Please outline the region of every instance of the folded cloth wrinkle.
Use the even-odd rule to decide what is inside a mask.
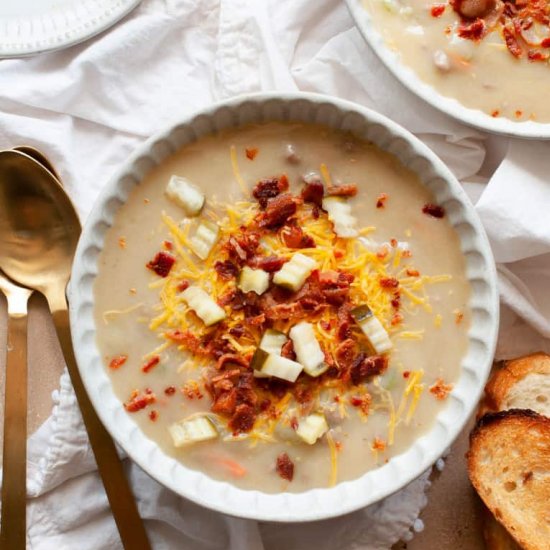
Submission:
[[[466,186],[489,233],[499,266],[500,289],[505,307],[499,347],[500,356],[509,356],[529,345],[550,346],[541,335],[550,336],[550,301],[545,290],[550,282],[550,235],[546,212],[550,197],[547,175],[550,161],[550,145],[487,136],[442,114],[402,87],[365,43],[341,0],[143,0],[140,6],[112,29],[76,47],[27,59],[0,61],[0,148],[25,143],[39,147],[51,157],[84,220],[103,185],[141,141],[158,130],[213,101],[248,92],[267,90],[291,91],[298,89],[336,95],[378,110],[413,131],[441,157],[461,181],[476,182]],[[309,524],[277,525],[238,519],[211,512],[168,491],[127,459],[126,467],[155,549],[228,550],[302,550],[363,550],[386,549],[399,539],[411,537],[411,527],[426,502],[427,472],[396,494],[374,505],[341,518]],[[109,550],[121,547],[67,374],[63,373],[53,414],[29,442],[29,520],[28,547],[32,550]]]

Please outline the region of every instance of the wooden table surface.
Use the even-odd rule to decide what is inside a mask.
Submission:
[[[480,504],[468,480],[464,456],[468,446],[468,435],[472,421],[453,446],[442,472],[434,472],[431,486],[428,492],[428,504],[420,516],[425,526],[424,530],[416,535],[411,542],[396,544],[393,550],[484,550],[479,521],[480,515]],[[63,363],[45,301],[38,295],[31,298],[29,322],[29,414],[28,418],[29,434],[35,431],[51,412],[51,393],[56,387]],[[3,396],[6,323],[5,301],[0,296],[0,376],[1,396]],[[0,409],[0,433],[3,425],[3,400]]]

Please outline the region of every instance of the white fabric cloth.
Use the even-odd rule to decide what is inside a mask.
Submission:
[[[140,142],[172,121],[222,98],[259,90],[308,90],[336,95],[377,109],[416,133],[450,166],[472,197],[487,228],[498,262],[504,312],[498,353],[507,356],[539,347],[550,348],[544,338],[550,336],[550,300],[543,290],[550,277],[550,228],[545,227],[550,191],[544,180],[550,164],[550,145],[491,137],[458,123],[426,105],[398,83],[364,43],[341,0],[146,0],[118,25],[92,40],[64,51],[21,60],[0,60],[0,149],[26,143],[42,149],[53,160],[84,220],[101,186]],[[401,538],[408,538],[426,499],[427,473],[397,494],[374,506],[338,519],[301,526],[260,524],[212,513],[174,495],[127,461],[126,466],[155,549],[187,548],[192,550],[243,549],[385,549]],[[28,547],[34,550],[111,549],[120,547],[67,374],[55,394],[53,414],[29,442],[29,518]]]

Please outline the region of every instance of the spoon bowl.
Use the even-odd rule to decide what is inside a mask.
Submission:
[[[1,151],[0,192],[0,264],[7,275],[22,285],[40,291],[46,296],[52,312],[65,308],[65,289],[69,279],[74,254],[80,233],[80,224],[76,211],[56,178],[43,166],[35,160],[16,151]]]

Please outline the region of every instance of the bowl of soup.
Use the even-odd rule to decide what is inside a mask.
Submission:
[[[492,361],[498,322],[498,303],[494,264],[483,227],[463,190],[443,163],[410,133],[384,117],[355,104],[314,94],[301,93],[284,95],[262,94],[234,99],[212,106],[146,141],[106,185],[86,222],[77,252],[70,289],[71,321],[75,351],[85,386],[101,420],[132,459],[161,484],[204,506],[232,515],[263,520],[295,522],[334,517],[373,503],[401,488],[428,468],[449,447],[476,405]]]
[[[454,0],[450,3],[424,0],[347,0],[348,7],[360,31],[370,46],[390,71],[408,88],[434,107],[459,120],[484,130],[520,137],[546,139],[550,138],[550,107],[542,90],[550,86],[550,74],[548,67],[550,56],[550,15],[546,1],[528,0],[520,4],[506,0]]]

